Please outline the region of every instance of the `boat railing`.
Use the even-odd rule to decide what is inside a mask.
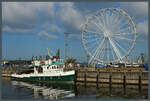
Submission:
[[[58,62],[64,62],[64,60],[63,59],[59,59]]]

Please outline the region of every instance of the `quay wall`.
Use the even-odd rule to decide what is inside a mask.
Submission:
[[[76,74],[75,81],[77,82],[81,82],[86,84],[87,83],[97,83],[97,84],[101,83],[116,84],[124,84],[124,85],[128,84],[143,85],[148,85],[148,71],[86,71],[88,70],[84,71],[76,70]]]

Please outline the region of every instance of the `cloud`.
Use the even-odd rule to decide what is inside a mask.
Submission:
[[[138,37],[139,38],[141,38],[145,40],[145,37],[149,36],[148,35],[148,21],[146,20],[147,21],[143,21],[137,24],[136,26]]]
[[[48,34],[48,32],[44,31],[42,31],[38,33],[38,38],[41,40],[46,40],[57,39],[57,36],[53,34]]]
[[[78,10],[76,8],[74,5],[74,3],[61,3],[60,6],[61,7],[58,13],[57,14],[59,17],[60,21],[64,27],[65,29],[65,30],[73,32],[78,31],[80,31],[81,30],[80,25],[83,24],[84,20],[82,13]]]
[[[69,38],[77,40],[81,40],[81,34],[71,34],[70,33]]]
[[[4,26],[2,29],[3,32],[14,33],[15,34],[16,33],[25,34],[29,33],[27,34],[33,34],[34,33],[34,29],[30,28],[32,29],[24,29],[16,28],[12,28],[8,26]]]
[[[41,12],[38,14],[43,14],[41,15],[45,17],[44,18],[53,19],[54,16],[55,18],[55,3],[53,2],[44,2],[46,3],[42,2],[36,2],[35,4],[34,2],[34,7],[35,5],[34,9],[39,12]],[[48,19],[46,19],[46,20],[47,20]]]
[[[2,11],[3,31],[11,33],[21,34],[22,33],[28,33],[28,34],[32,32],[34,33],[37,30],[42,27],[42,28],[45,27],[44,30],[48,32],[50,31],[57,34],[63,32],[62,27],[61,28],[58,26],[58,22],[56,25],[55,20],[56,22],[60,21],[59,25],[63,26],[63,29],[67,30],[65,31],[73,32],[73,33],[78,31],[79,34],[80,28],[81,30],[80,26],[84,21],[84,19],[82,13],[78,10],[76,8],[72,2],[65,2],[57,3],[57,5],[59,5],[57,12],[57,14],[55,14],[56,7],[56,3],[49,2],[47,3],[37,3],[22,2],[24,3],[16,2],[5,2],[7,3],[3,3],[2,10]],[[47,38],[43,38],[42,36],[42,39],[46,39]],[[42,34],[45,35],[47,34]],[[41,38],[41,36],[39,37]]]
[[[11,27],[16,27],[14,26],[19,27],[21,28],[22,27],[33,27],[35,23],[36,23],[38,19],[36,14],[30,6],[27,7],[21,3],[3,3],[2,14],[2,18],[3,24],[5,24]],[[28,25],[30,26],[27,26]]]
[[[42,29],[43,28],[48,31],[54,32],[54,33],[58,34],[62,33],[62,30],[57,24],[53,23],[55,24],[46,23],[42,25]]]
[[[57,26],[53,24],[54,25],[50,25],[50,30],[53,32],[59,33],[62,32],[60,28]]]
[[[148,2],[124,2],[120,3],[120,8],[121,8],[127,12],[133,19],[135,21],[139,21],[143,19],[144,18],[148,18]]]
[[[20,32],[22,31],[17,31],[18,30],[24,30],[28,31],[26,30],[33,28],[31,29],[35,29],[41,25],[44,21],[45,20],[49,19],[50,20],[55,16],[54,9],[54,4],[50,2],[49,3],[45,3],[37,2],[39,3],[35,2],[37,3],[24,2],[20,3],[21,2],[4,2],[6,3],[2,3],[2,20],[3,26],[5,26],[4,28],[17,29],[16,33]],[[42,15],[43,18],[44,16],[44,20],[41,21],[41,19],[42,19],[40,15]],[[15,32],[15,31],[16,30],[12,31]],[[11,31],[13,30],[8,30]],[[30,29],[29,32],[30,34]],[[27,31],[26,33],[28,33]]]
[[[32,33],[32,34],[42,27],[44,27],[45,33],[50,31],[57,36],[56,32],[57,33],[62,33],[64,29],[66,31],[67,31],[72,34],[70,36],[71,38],[80,39],[79,36],[81,36],[81,25],[85,23],[86,19],[86,17],[90,15],[98,10],[102,8],[113,7],[117,7],[121,8],[127,12],[134,20],[134,21],[137,25],[138,34],[139,33],[146,33],[144,27],[142,30],[142,24],[146,25],[143,22],[139,23],[139,20],[143,19],[148,17],[148,3],[144,2],[124,2],[118,3],[120,2],[114,3],[113,2],[107,3],[100,3],[102,2],[96,3],[83,3],[63,2],[54,3],[52,2],[32,2],[34,3],[28,2],[5,2],[3,3],[2,4],[2,13],[3,31],[11,33],[21,34],[22,33],[28,33],[28,34]]]

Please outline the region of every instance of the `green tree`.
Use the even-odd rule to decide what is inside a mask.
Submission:
[[[72,58],[68,58],[66,61],[66,64],[73,63],[73,64],[76,63],[76,59]]]

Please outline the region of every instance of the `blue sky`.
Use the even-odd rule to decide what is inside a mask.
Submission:
[[[135,58],[139,53],[143,52],[147,54],[148,50],[147,46],[148,24],[148,2],[105,2],[107,3],[101,2],[96,2],[91,3],[83,2],[2,2],[2,21],[3,25],[2,30],[2,59],[16,59],[20,58],[25,59],[30,59],[34,55],[46,55],[47,53],[46,48],[50,48],[54,56],[59,47],[61,52],[61,57],[64,58],[65,52],[65,38],[64,31],[69,31],[69,56],[77,59],[78,61],[85,62],[87,59],[85,51],[82,45],[81,36],[81,25],[84,24],[88,16],[101,9],[102,8],[120,8],[124,10],[133,20],[136,26],[137,31],[138,35],[137,42],[135,47],[134,56],[130,56]]]

